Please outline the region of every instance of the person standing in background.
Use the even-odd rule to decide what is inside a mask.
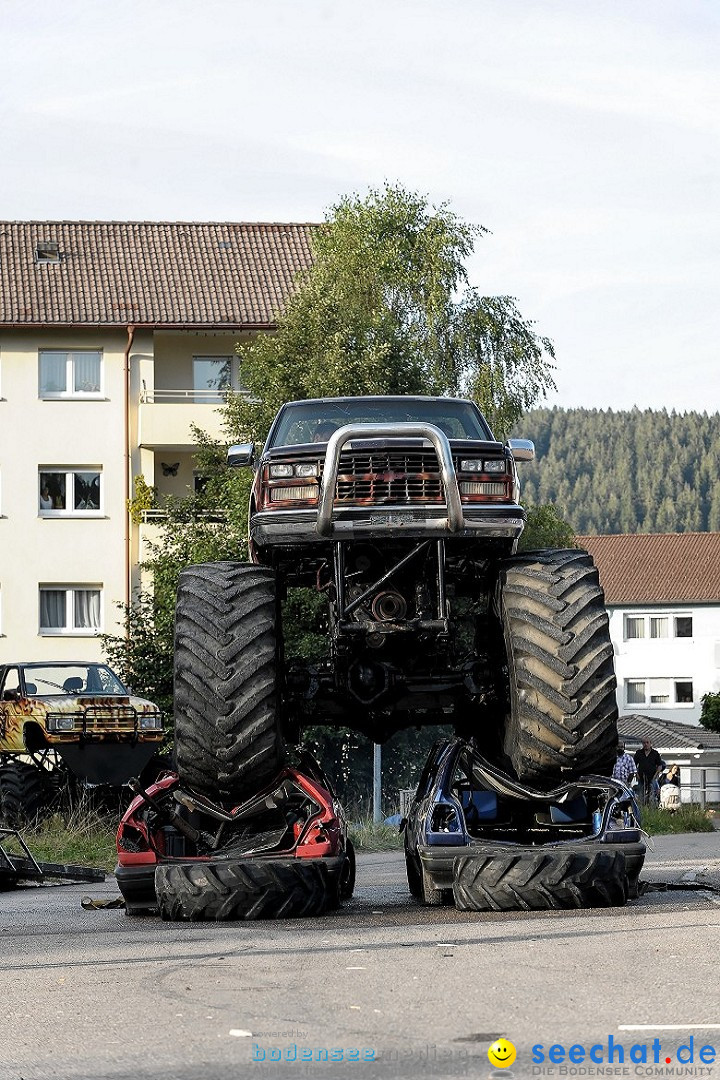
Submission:
[[[635,753],[634,758],[641,790],[642,802],[646,805],[651,804],[653,785],[662,771],[663,763],[659,753],[653,748],[649,739],[644,739],[640,750]]]
[[[625,751],[625,747],[623,743],[619,743],[616,749],[616,761],[613,768],[612,774],[612,778],[619,780],[631,787],[637,775],[637,769],[632,756]]]

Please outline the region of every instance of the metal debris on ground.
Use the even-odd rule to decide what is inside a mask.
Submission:
[[[16,888],[22,882],[43,883],[46,878],[65,879],[76,881],[98,882],[104,881],[106,874],[105,869],[68,864],[45,862],[37,862],[17,829],[0,827],[0,889]],[[4,845],[8,841],[13,841],[22,849],[23,855],[12,854],[7,851]]]
[[[84,910],[91,910],[113,908],[125,908],[125,900],[119,895],[111,899],[94,898],[87,896],[82,897],[81,901],[81,905]]]
[[[720,893],[720,886],[710,884],[684,878],[678,881],[669,882],[655,881],[640,881],[638,892],[639,896],[654,892],[677,891],[706,891],[716,893]]]

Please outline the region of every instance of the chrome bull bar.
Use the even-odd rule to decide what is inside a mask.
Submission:
[[[381,424],[356,424],[344,426],[336,430],[328,441],[318,506],[316,530],[320,536],[331,536],[333,529],[333,509],[339,469],[341,451],[346,444],[354,439],[370,440],[377,439],[422,438],[431,443],[437,455],[447,511],[447,518],[441,524],[451,533],[461,531],[465,524],[459,490],[449,441],[444,432],[435,425],[419,422],[415,423]]]

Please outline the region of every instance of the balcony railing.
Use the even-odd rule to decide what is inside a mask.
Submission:
[[[192,403],[201,404],[223,404],[229,397],[240,396],[248,396],[248,392],[244,390],[224,389],[155,389],[149,390],[145,388],[140,393],[140,404]]]
[[[220,509],[216,510],[208,510],[198,512],[192,516],[212,524],[216,523],[221,524],[227,522],[227,511]],[[153,508],[141,511],[141,520],[142,524],[151,525],[168,519],[166,511],[160,508]]]

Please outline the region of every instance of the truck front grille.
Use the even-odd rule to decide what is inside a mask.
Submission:
[[[391,451],[382,451],[373,452],[345,452],[341,454],[335,498],[337,504],[409,504],[422,503],[442,504],[444,500],[443,489],[436,453]]]
[[[66,712],[48,713],[46,720],[48,730],[63,733],[71,731],[89,733],[124,733],[133,734],[137,732],[138,722],[138,715],[134,707],[121,705],[107,706],[98,705],[81,708],[73,713]],[[72,719],[72,726],[67,725],[68,718]]]

